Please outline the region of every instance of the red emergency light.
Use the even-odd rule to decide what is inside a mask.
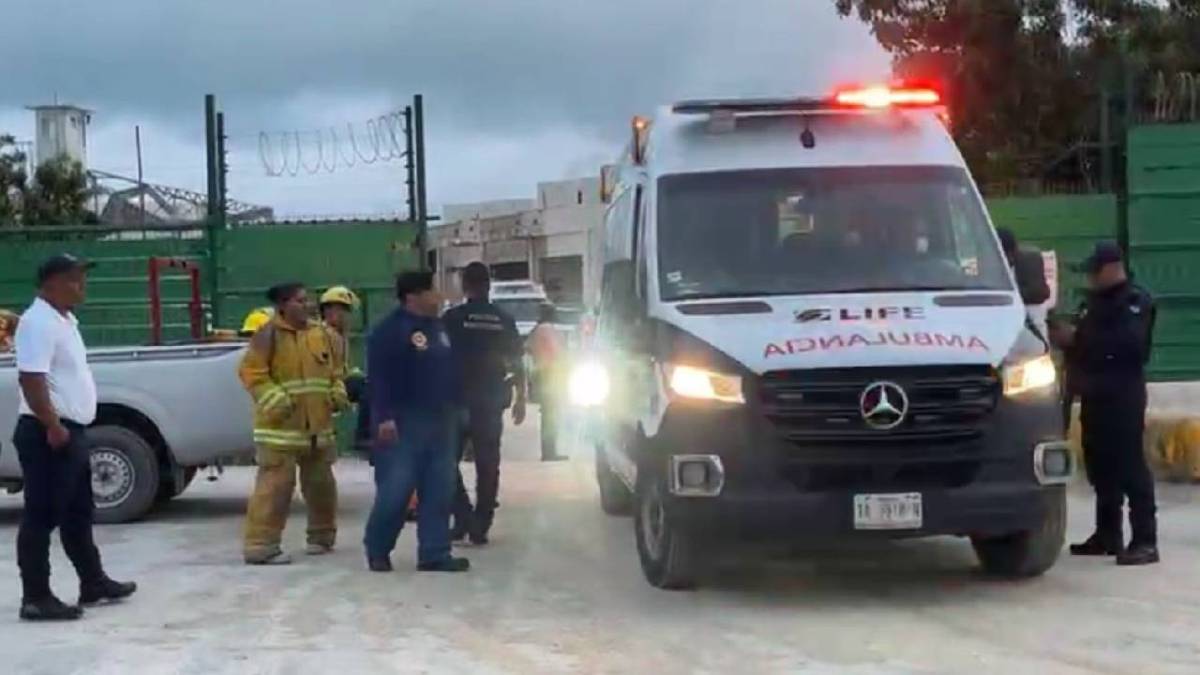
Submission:
[[[833,99],[837,105],[850,108],[883,109],[898,107],[932,107],[941,105],[941,94],[931,87],[875,85],[877,86],[843,88],[835,92]]]

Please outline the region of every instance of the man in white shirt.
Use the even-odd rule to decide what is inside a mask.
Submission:
[[[97,408],[96,388],[73,309],[83,301],[87,264],[64,253],[45,260],[37,272],[38,295],[19,321],[14,341],[20,388],[20,416],[13,438],[23,472],[24,509],[16,543],[24,593],[19,617],[28,621],[76,620],[83,614],[80,606],[129,597],[136,589],[136,584],[116,582],[105,575],[92,532],[94,508],[86,427],[94,421]],[[50,586],[49,536],[58,527],[62,544],[80,579],[79,605],[67,605],[54,596]]]

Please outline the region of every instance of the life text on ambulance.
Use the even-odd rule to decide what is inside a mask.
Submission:
[[[602,507],[612,514],[633,514],[638,552],[647,581],[660,588],[688,588],[732,539],[961,536],[970,540],[985,571],[1002,576],[1033,577],[1052,567],[1063,544],[1070,455],[1062,440],[1056,374],[1045,344],[1034,334],[979,193],[951,136],[938,91],[909,85],[843,89],[819,98],[690,101],[663,108],[653,119],[634,118],[629,145],[617,165],[604,169],[605,224],[601,307],[594,352],[573,371],[568,389],[575,404],[591,409]]]

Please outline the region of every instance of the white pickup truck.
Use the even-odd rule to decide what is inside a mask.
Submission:
[[[98,415],[88,434],[92,444],[92,478],[98,522],[110,523],[134,521],[148,513],[153,507],[182,493],[200,468],[219,465],[222,460],[253,456],[251,403],[235,374],[245,347],[244,342],[195,345],[90,349],[88,357],[97,381],[99,400]],[[0,355],[0,485],[13,494],[22,488],[21,470],[12,439],[18,408],[18,381],[13,355]]]

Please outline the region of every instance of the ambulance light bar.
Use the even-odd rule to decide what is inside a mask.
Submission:
[[[802,97],[794,98],[773,98],[694,100],[677,103],[673,108],[674,113],[687,115],[694,115],[776,113],[832,113],[848,111],[867,111],[900,108],[936,108],[942,105],[941,95],[934,89],[929,87],[898,85],[891,86],[878,85],[863,87],[849,87],[836,90],[832,96],[823,98]]]

